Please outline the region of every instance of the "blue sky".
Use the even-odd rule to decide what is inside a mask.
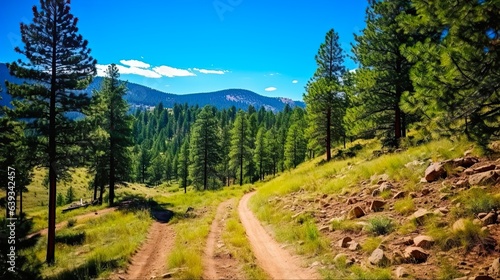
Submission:
[[[268,1],[262,0],[144,0],[140,1],[112,0],[72,0],[71,11],[79,20],[78,26],[83,37],[88,40],[93,57],[97,59],[100,70],[112,62],[120,65],[121,79],[148,86],[166,92],[180,94],[212,91],[230,88],[241,88],[251,90],[266,96],[290,98],[301,101],[305,85],[316,69],[314,57],[328,30],[334,28],[339,34],[342,47],[346,54],[350,54],[353,33],[359,34],[364,27],[364,15],[367,0]],[[0,62],[9,62],[22,57],[13,50],[15,46],[22,46],[19,29],[19,22],[31,22],[33,17],[31,6],[40,4],[38,0],[4,0],[0,5]],[[350,58],[346,58],[345,65],[348,69],[358,68]]]

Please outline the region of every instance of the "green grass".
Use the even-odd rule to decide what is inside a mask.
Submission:
[[[383,216],[376,216],[367,220],[368,224],[366,226],[366,231],[373,235],[377,236],[378,235],[385,235],[392,232],[394,230],[395,226],[394,221],[391,219],[387,217]]]
[[[333,230],[339,230],[349,232],[359,232],[363,229],[363,224],[360,223],[352,220],[340,219],[333,219],[330,225]]]
[[[51,279],[86,279],[98,277],[105,277],[111,273],[112,269],[126,266],[128,260],[146,236],[148,228],[152,221],[149,212],[145,211],[134,212],[126,212],[117,211],[89,221],[76,227],[61,229],[56,236],[56,262],[54,266],[41,265],[41,273],[44,278]],[[28,263],[35,264],[44,262],[47,238],[43,235],[33,247],[24,250],[19,253],[29,259]]]
[[[480,188],[472,188],[464,192],[460,193],[457,199],[461,204],[461,207],[454,207],[451,212],[453,216],[458,217],[472,217],[477,214],[483,212],[488,212],[492,210],[496,210],[500,208],[500,196],[496,194],[494,195]]]
[[[382,242],[382,238],[380,237],[368,237],[361,245],[362,250],[370,254],[376,249],[379,247]]]
[[[394,210],[400,214],[406,216],[410,214],[411,213],[415,212],[415,206],[412,198],[410,197],[406,197],[403,199],[399,200],[394,203]]]
[[[158,197],[157,199],[162,200],[170,205],[170,207],[176,214],[171,222],[176,233],[176,237],[174,247],[167,258],[167,265],[170,270],[178,269],[178,273],[174,277],[178,279],[186,279],[201,278],[203,272],[202,257],[210,227],[215,215],[216,208],[219,203],[233,197],[241,197],[245,191],[248,191],[249,186],[234,186],[215,191],[200,192],[191,190],[187,194],[181,193],[176,193],[168,198]],[[194,208],[197,215],[185,217],[184,214],[188,207]]]

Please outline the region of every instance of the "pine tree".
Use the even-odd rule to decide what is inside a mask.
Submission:
[[[199,189],[208,190],[210,181],[212,181],[212,188],[218,187],[213,183],[217,178],[216,166],[220,163],[219,144],[219,137],[218,139],[219,130],[218,125],[212,110],[211,106],[207,105],[202,110],[198,116],[192,128],[190,142],[190,165],[189,172],[192,183],[195,188]]]
[[[500,97],[498,93],[500,61],[500,26],[499,17],[500,3],[496,1],[428,1],[416,0],[411,2],[417,12],[400,18],[400,24],[408,34],[421,34],[417,44],[404,46],[404,54],[414,65],[411,71],[411,79],[415,87],[415,95],[404,95],[405,108],[412,112],[423,112],[421,128],[430,128],[445,136],[465,134],[485,147],[490,139],[497,139],[500,135]]]
[[[397,18],[404,14],[414,13],[410,0],[390,0],[382,1],[370,0],[366,16],[366,26],[361,35],[355,35],[356,44],[352,47],[357,61],[362,65],[356,72],[355,84],[357,96],[353,101],[353,107],[348,112],[351,122],[363,121],[366,126],[364,131],[370,130],[379,132],[384,138],[384,144],[391,146],[398,146],[401,137],[406,137],[406,115],[402,110],[400,104],[402,96],[405,91],[414,92],[409,74],[412,64],[406,59],[401,51],[401,46],[405,44],[409,45],[413,44],[413,36],[405,33],[398,23]]]
[[[344,135],[342,124],[345,110],[345,96],[340,91],[340,79],[345,71],[343,64],[344,55],[340,46],[338,34],[332,29],[326,33],[325,42],[321,44],[318,53],[315,58],[318,67],[312,81],[310,81],[306,87],[307,91],[304,98],[309,116],[309,126],[313,131],[314,137],[325,143],[326,161],[331,160],[331,148],[333,139],[339,138],[339,135]]]
[[[230,179],[233,174],[230,167],[230,159],[231,137],[231,124],[227,124],[224,126],[220,126],[222,127],[221,132],[221,138],[220,136],[221,142],[220,146],[221,148],[221,155],[220,174],[223,181],[228,187],[230,183]]]
[[[264,180],[265,170],[266,166],[268,166],[269,158],[269,153],[267,140],[265,132],[265,129],[262,127],[258,130],[255,142],[254,159],[254,163],[257,168],[259,179],[260,180]]]
[[[243,185],[243,180],[245,175],[248,170],[248,164],[251,160],[251,150],[249,122],[248,121],[245,113],[243,110],[239,110],[236,117],[231,133],[230,165],[232,170],[239,171],[239,182],[240,186]]]
[[[43,152],[45,156],[44,165],[49,167],[49,196],[48,239],[46,260],[49,265],[54,264],[55,236],[56,184],[58,175],[77,161],[75,157],[71,156],[71,152],[82,150],[75,148],[69,149],[70,146],[74,147],[82,135],[75,130],[76,122],[69,120],[65,113],[70,112],[81,112],[89,103],[89,98],[84,94],[75,94],[72,90],[85,88],[96,71],[95,67],[96,61],[90,55],[90,50],[87,46],[88,42],[78,33],[77,23],[78,19],[70,13],[70,0],[40,0],[40,8],[33,7],[34,18],[31,24],[21,23],[21,35],[24,48],[16,47],[15,51],[27,57],[27,61],[19,61],[8,65],[11,74],[17,77],[33,80],[34,84],[24,85],[7,84],[8,92],[15,98],[21,98],[14,102],[17,117],[22,118],[33,119],[27,128],[39,134],[39,139],[48,138],[48,144]]]
[[[97,172],[107,171],[106,173],[97,175],[97,177],[104,177],[107,185],[109,185],[109,204],[113,206],[115,194],[115,184],[127,180],[129,176],[131,164],[131,160],[128,148],[133,144],[132,139],[132,117],[127,114],[129,109],[128,103],[123,98],[127,90],[125,84],[119,81],[119,71],[115,64],[111,64],[106,71],[106,75],[100,90],[94,91],[91,108],[89,110],[90,119],[95,130],[100,131],[102,136],[98,142],[96,154],[102,156],[96,160],[100,163],[100,167]]]
[[[189,167],[190,163],[189,158],[189,138],[186,138],[181,148],[179,156],[177,173],[178,171],[179,184],[183,189],[184,187],[184,193],[188,192],[187,191],[187,187],[189,183],[188,181],[189,175]]]
[[[303,162],[305,157],[307,147],[307,143],[305,141],[304,132],[304,128],[298,123],[293,123],[288,130],[285,147],[285,165],[287,169],[295,168],[299,164]]]

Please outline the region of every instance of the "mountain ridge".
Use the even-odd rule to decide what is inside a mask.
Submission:
[[[289,98],[283,97],[268,97],[260,95],[250,90],[233,88],[209,92],[182,94],[169,93],[154,89],[147,86],[125,81],[128,89],[124,98],[130,104],[132,108],[144,108],[153,107],[162,102],[164,107],[171,108],[175,103],[179,104],[198,105],[202,107],[206,105],[211,105],[220,109],[229,108],[234,106],[238,109],[246,109],[251,105],[258,109],[261,107],[275,112],[283,110],[287,104],[291,107],[298,106],[304,108],[306,103],[299,101],[295,101]],[[10,106],[11,97],[7,92],[4,85],[5,80],[15,83],[19,83],[25,81],[10,75],[5,63],[0,63],[0,75],[1,87],[5,90],[0,93],[2,97],[0,101],[0,106]],[[92,91],[100,88],[104,77],[95,77],[92,82],[85,91],[87,94],[91,95]]]

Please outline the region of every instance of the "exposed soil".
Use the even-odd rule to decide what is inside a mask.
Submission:
[[[307,268],[302,265],[302,261],[298,256],[294,256],[280,246],[266,231],[248,207],[248,201],[254,193],[250,193],[243,196],[239,204],[238,209],[241,221],[246,230],[247,236],[251,244],[252,250],[260,267],[270,275],[274,279],[320,279],[319,274],[312,268]]]
[[[227,247],[222,239],[222,236],[226,220],[232,210],[233,199],[224,202],[219,205],[214,219],[211,226],[209,235],[208,235],[203,257],[203,263],[205,270],[203,275],[203,279],[240,279],[244,278],[241,268],[237,260],[233,258]]]
[[[328,194],[307,192],[303,189],[284,196],[271,198],[270,202],[278,208],[287,209],[293,212],[298,224],[302,215],[312,215],[323,235],[331,241],[331,249],[334,254],[345,254],[349,260],[363,267],[376,268],[369,261],[370,253],[364,251],[358,246],[349,247],[351,243],[344,247],[340,245],[339,241],[344,238],[351,238],[353,242],[362,245],[371,235],[362,229],[371,218],[378,216],[388,217],[393,220],[396,227],[408,224],[412,214],[419,209],[424,209],[431,212],[436,222],[446,231],[451,232],[453,223],[457,218],[453,217],[451,210],[462,207],[455,198],[461,193],[468,190],[471,186],[459,182],[467,181],[469,177],[465,172],[458,171],[432,182],[421,182],[412,186],[407,182],[392,181],[384,174],[372,177],[348,189],[342,194]],[[427,260],[419,264],[406,261],[400,258],[408,246],[415,246],[412,239],[418,236],[429,234],[424,225],[420,225],[406,233],[395,231],[389,234],[381,236],[382,243],[380,247],[392,263],[388,266],[396,276],[396,268],[403,267],[410,276],[419,279],[436,279],[443,267],[444,262],[455,270],[465,276],[491,275],[493,279],[491,263],[500,256],[500,243],[500,218],[497,221],[484,227],[489,233],[488,244],[479,244],[467,251],[459,246],[444,251],[436,244],[424,250],[430,255]],[[349,219],[349,211],[358,206],[364,212],[362,216],[350,220],[360,226],[352,230],[334,230],[331,226],[333,220]],[[398,201],[408,196],[412,198],[415,208],[411,212],[402,214],[395,211],[394,206]],[[495,182],[482,188],[494,194],[500,192],[500,178]],[[486,159],[481,160],[470,168],[479,168],[483,166],[498,165],[500,161],[493,161]],[[374,192],[387,183],[391,185],[388,195],[384,197]],[[384,205],[379,209],[372,209],[371,205],[373,201],[381,201]],[[335,270],[335,267],[321,264],[320,269]],[[339,174],[337,179],[341,179]]]
[[[111,277],[111,279],[149,279],[162,278],[167,271],[167,260],[166,260],[168,252],[170,252],[174,245],[175,236],[175,232],[167,223],[173,213],[166,211],[153,212],[155,220],[149,230],[148,235],[145,241],[140,247],[135,255],[131,259],[130,264],[124,272],[119,272]]]

